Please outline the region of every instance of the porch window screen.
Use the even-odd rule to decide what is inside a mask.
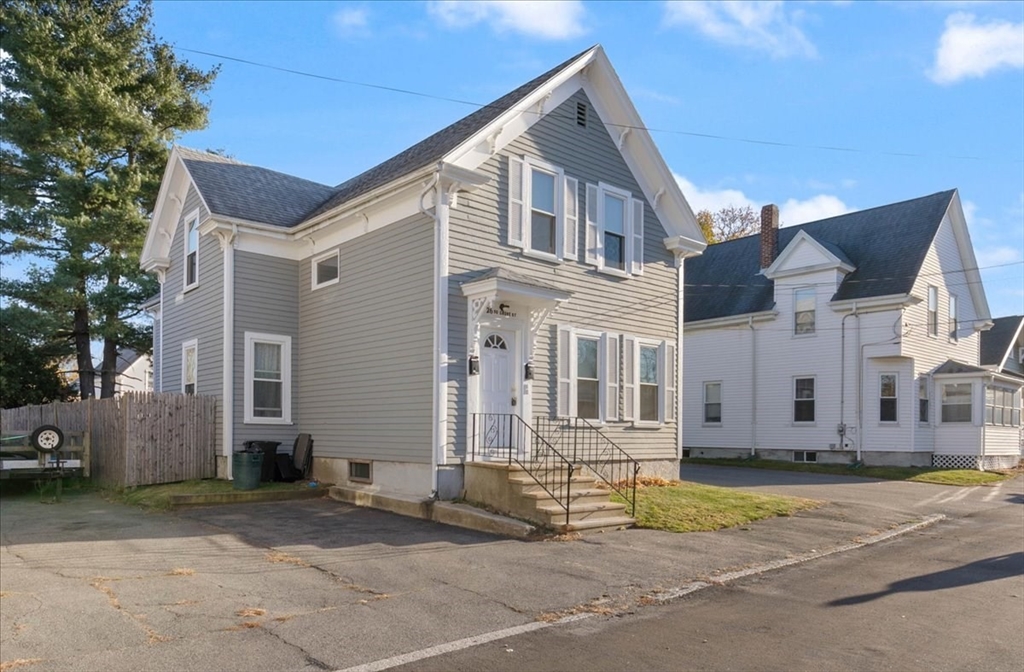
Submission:
[[[943,423],[968,423],[972,421],[972,385],[968,383],[958,383],[954,384],[944,384],[942,390],[942,405],[941,418]]]
[[[1010,389],[991,386],[986,386],[985,421],[987,425],[1002,426],[1020,426],[1020,407],[1019,394]]]
[[[253,417],[269,417],[278,418],[282,417],[283,405],[283,389],[281,345],[276,343],[254,342],[253,399]]]

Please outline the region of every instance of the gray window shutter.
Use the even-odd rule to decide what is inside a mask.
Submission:
[[[638,342],[632,336],[625,336],[623,344],[623,355],[622,384],[623,410],[622,419],[628,421],[635,421],[637,417],[637,398],[638,388],[636,383],[638,376]]]
[[[599,191],[597,186],[592,184],[586,184],[586,250],[585,263],[599,267],[602,254],[602,243],[600,235],[598,220],[598,209]]]
[[[566,176],[565,180],[564,207],[564,242],[563,259],[574,261],[578,259],[578,235],[579,231],[578,202],[578,179]]]
[[[508,214],[508,245],[523,248],[525,244],[524,230],[525,214],[524,162],[520,158],[509,156],[509,180],[508,191],[509,195]]]
[[[644,234],[644,215],[645,209],[643,200],[639,198],[631,198],[632,214],[632,240],[630,262],[630,270],[631,274],[636,275],[642,274],[643,270]]]

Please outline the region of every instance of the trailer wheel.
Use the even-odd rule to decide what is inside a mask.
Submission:
[[[64,442],[64,435],[61,429],[54,425],[43,425],[36,428],[31,435],[31,443],[37,451],[46,453],[59,451]]]

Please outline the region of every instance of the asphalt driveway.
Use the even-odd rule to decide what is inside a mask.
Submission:
[[[24,670],[295,670],[340,669],[582,609],[617,615],[642,609],[648,595],[731,570],[834,546],[920,517],[925,512],[842,500],[793,517],[762,521],[744,528],[683,535],[637,530],[611,532],[568,541],[510,540],[325,500],[205,507],[173,514],[154,514],[107,502],[92,494],[72,494],[59,505],[43,505],[32,497],[0,498],[0,661],[24,661]]]

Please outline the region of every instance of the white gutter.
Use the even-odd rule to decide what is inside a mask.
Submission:
[[[769,321],[774,319],[778,316],[778,312],[773,310],[742,314],[691,322],[685,325],[686,331],[696,331],[735,326],[746,326],[750,321],[759,322]]]

